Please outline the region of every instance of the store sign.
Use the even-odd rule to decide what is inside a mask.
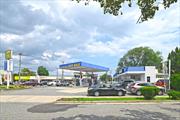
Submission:
[[[76,67],[80,67],[80,63],[73,63],[75,64],[70,64],[66,66],[63,66],[63,68],[71,68]]]
[[[8,60],[12,59],[12,50],[6,50],[5,53],[5,59]]]
[[[4,62],[4,70],[7,71],[13,71],[13,61],[11,60],[7,60],[5,61]]]
[[[4,70],[7,71],[7,61],[4,61]]]

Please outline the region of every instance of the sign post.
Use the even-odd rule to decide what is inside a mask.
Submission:
[[[12,58],[12,50],[6,50],[5,53],[5,60],[6,58],[5,67],[6,65],[5,69],[7,72],[7,89],[9,89],[9,84],[12,79],[13,63]]]

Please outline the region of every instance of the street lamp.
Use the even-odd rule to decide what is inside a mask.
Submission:
[[[64,73],[63,67],[62,69],[61,80],[62,81],[63,81]],[[64,61],[62,61],[62,64],[64,64]]]
[[[22,53],[19,53],[19,82],[21,78],[20,75],[21,77],[20,71],[21,73],[21,59]]]

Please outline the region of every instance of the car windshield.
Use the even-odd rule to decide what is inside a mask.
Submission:
[[[145,86],[156,86],[154,84],[150,83],[146,83],[147,85]]]

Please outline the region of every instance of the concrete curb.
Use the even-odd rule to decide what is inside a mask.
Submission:
[[[114,100],[104,101],[60,101],[56,100],[55,103],[58,104],[169,104],[176,103],[180,104],[180,100],[116,100],[112,101]]]
[[[114,102],[110,101],[112,102],[53,102],[56,104],[129,104],[133,105],[134,104],[144,104],[142,105],[147,104],[180,104],[180,101],[170,101],[156,102],[141,102],[143,101],[139,102],[135,101],[137,102],[133,101],[135,102],[130,101],[132,102]]]

